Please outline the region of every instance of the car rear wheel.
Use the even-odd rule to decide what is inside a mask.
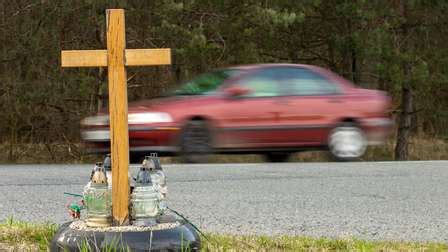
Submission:
[[[181,143],[180,143],[182,159],[184,162],[191,163],[203,163],[208,161],[209,154],[211,153],[211,133],[206,121],[202,120],[191,120],[184,126],[181,137]]]
[[[288,161],[289,157],[290,157],[291,153],[283,152],[271,152],[264,154],[265,160],[268,162],[284,162]]]
[[[365,136],[363,132],[356,124],[352,123],[344,123],[331,130],[328,141],[328,146],[332,157],[339,161],[353,161],[358,159],[365,153],[367,146],[367,142]]]

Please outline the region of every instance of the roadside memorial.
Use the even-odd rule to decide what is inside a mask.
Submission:
[[[61,52],[61,67],[108,67],[109,109],[111,155],[106,157],[103,163],[97,163],[91,173],[90,180],[85,187],[82,195],[67,193],[82,198],[80,203],[68,204],[68,211],[75,221],[62,225],[54,237],[51,246],[51,251],[80,251],[83,245],[89,248],[101,249],[114,247],[132,250],[198,250],[200,246],[200,240],[194,226],[185,219],[168,214],[165,199],[167,193],[165,176],[157,156],[153,155],[145,158],[136,176],[129,172],[129,156],[127,102],[126,66],[171,65],[171,58],[170,49],[125,49],[125,18],[123,9],[108,9],[106,13],[107,27],[107,50],[74,50]],[[82,216],[81,210],[85,210],[86,217]]]

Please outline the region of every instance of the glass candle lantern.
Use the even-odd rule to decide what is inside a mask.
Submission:
[[[92,227],[101,227],[110,226],[112,222],[111,207],[112,203],[111,192],[110,187],[108,187],[106,172],[104,168],[101,163],[97,163],[96,165],[90,181],[84,189],[83,197],[87,213],[86,224]]]
[[[150,172],[145,165],[142,165],[136,179],[135,187],[131,195],[131,212],[133,221],[133,225],[142,226],[148,226],[156,224],[156,217],[161,214],[160,210],[159,205],[161,199],[161,195],[152,182]]]
[[[166,208],[166,204],[165,200],[167,193],[166,177],[164,172],[160,163],[160,161],[156,155],[152,155],[150,156],[146,156],[144,161],[143,162],[143,166],[145,166],[150,172],[151,176],[151,180],[157,191],[161,194],[161,198],[160,205],[161,211],[164,211]]]

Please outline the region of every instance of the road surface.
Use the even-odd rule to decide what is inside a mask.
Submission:
[[[448,161],[417,162],[365,162],[343,163],[224,164],[180,165],[164,165],[168,178],[168,205],[184,214],[205,231],[226,233],[278,235],[282,234],[321,237],[355,237],[363,239],[384,240],[448,241]],[[1,165],[0,170],[0,219],[4,219],[12,216],[17,219],[38,222],[47,221],[61,223],[70,220],[64,208],[70,198],[63,196],[63,192],[81,193],[83,187],[87,182],[92,166],[88,165]]]

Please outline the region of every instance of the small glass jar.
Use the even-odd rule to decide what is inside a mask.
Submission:
[[[108,186],[106,173],[101,163],[97,163],[92,174],[91,181],[86,185],[84,189],[83,198],[87,213],[86,222],[87,225],[93,227],[103,227],[110,226],[112,222],[112,196],[110,187]]]
[[[151,176],[151,180],[156,189],[161,195],[160,194],[161,199],[159,205],[160,210],[163,212],[165,211],[167,207],[166,202],[167,188],[166,181],[166,177],[161,165],[160,162],[159,158],[154,154],[150,155],[152,156],[146,156],[144,161],[143,162],[142,166],[146,167],[147,170],[149,170]]]
[[[148,185],[144,186],[140,185],[137,185],[131,195],[132,213],[133,221],[133,225],[142,226],[148,226],[156,224],[156,218],[160,213],[159,203],[161,199],[160,194],[154,187],[153,185]]]
[[[157,188],[157,184],[153,182],[152,170],[148,163],[146,158],[137,174],[135,186],[131,195],[131,216],[133,221],[133,225],[142,226],[148,226],[156,224],[156,217],[161,213],[159,205],[162,198],[161,194]]]
[[[159,202],[159,208],[162,214],[166,211],[167,207],[166,200],[167,191],[166,178],[164,172],[161,170],[152,170],[151,173],[151,178],[155,187],[155,189],[159,194],[160,199]]]

